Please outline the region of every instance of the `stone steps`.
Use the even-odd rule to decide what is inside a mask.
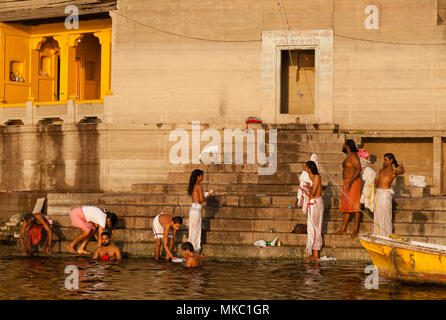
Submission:
[[[244,260],[248,259],[257,260],[268,260],[285,259],[302,260],[306,255],[304,246],[290,246],[284,245],[280,247],[269,247],[261,248],[253,245],[227,244],[223,245],[215,244],[203,244],[203,252],[210,258],[215,258],[223,260],[239,259]],[[322,257],[325,255],[335,257],[340,261],[367,262],[371,261],[369,256],[366,251],[362,248],[357,247],[353,248],[327,248],[323,247],[320,253]],[[124,257],[129,256],[133,258],[150,258],[154,257],[154,242],[122,243],[115,243],[120,249]],[[66,247],[69,243],[68,241],[58,241],[53,243],[53,252],[68,255]],[[85,249],[93,253],[96,249],[96,243],[91,241],[90,240]],[[181,257],[180,248],[180,243],[175,243],[178,252],[177,256]]]
[[[292,185],[294,186],[299,184],[299,177],[302,172],[284,173],[277,173],[273,175],[260,175],[257,173],[242,172],[244,173],[206,173],[203,183],[211,185],[216,184],[267,184]],[[335,183],[341,186],[343,181],[341,173],[330,173],[331,178],[325,173],[321,173],[322,184]],[[190,173],[169,173],[169,181],[172,183],[189,183]]]
[[[208,257],[217,258],[256,258],[299,259],[305,257],[306,234],[301,234],[254,232],[245,233],[233,232],[224,232],[214,231],[203,233],[203,251]],[[144,256],[153,258],[154,252],[154,242],[151,231],[135,230],[114,230],[112,242],[122,250],[124,255],[134,257]],[[369,261],[370,259],[366,251],[361,245],[357,238],[351,239],[350,235],[325,235],[323,237],[324,244],[320,254],[335,257],[341,261]],[[53,252],[67,252],[66,246],[79,232],[74,228],[66,228],[63,238],[56,235],[53,244]],[[276,236],[282,243],[282,247],[272,247],[260,248],[254,245],[255,241],[262,239],[266,241],[272,241]],[[411,240],[440,244],[444,244],[444,237],[424,236],[411,237]],[[181,229],[174,245],[179,249],[179,244],[187,240],[187,232]],[[96,249],[96,240],[91,240],[86,249],[92,252]]]
[[[210,231],[205,234],[205,243],[210,244],[254,244],[257,240],[262,239],[266,241],[272,241],[276,236],[281,240],[283,244],[291,246],[305,246],[307,237],[307,234],[278,233],[260,232],[219,231]],[[353,240],[349,234],[343,235],[323,234],[323,243],[325,247],[340,248],[362,247],[357,237]],[[428,242],[438,244],[445,244],[446,240],[443,236],[411,236],[410,240],[415,241]]]
[[[204,190],[214,190],[218,194],[246,194],[255,195],[259,194],[270,195],[278,195],[296,197],[299,186],[297,185],[264,184],[216,184],[202,183]],[[142,184],[134,184],[131,191],[135,193],[156,194],[184,194],[187,192],[188,184],[167,184],[146,183]],[[335,185],[329,183],[327,184],[323,184],[323,193],[340,194],[340,189]]]
[[[216,196],[213,202],[203,208],[203,249],[209,257],[222,258],[243,258],[264,259],[303,258],[306,241],[306,234],[291,234],[290,232],[295,223],[306,224],[306,218],[300,209],[295,208],[295,195],[236,195],[228,193]],[[153,256],[153,235],[151,229],[153,217],[162,212],[184,216],[184,225],[180,230],[180,236],[177,241],[187,241],[188,212],[190,205],[190,198],[183,189],[181,194],[165,194],[163,189],[159,194],[135,193],[107,194],[75,194],[53,193],[48,195],[48,218],[54,220],[55,245],[63,247],[62,243],[73,239],[80,231],[72,227],[68,215],[71,207],[88,204],[106,208],[118,214],[118,225],[113,234],[113,240],[120,244],[132,256]],[[446,197],[431,197],[429,198],[395,198],[394,225],[394,233],[408,237],[412,240],[445,244],[446,218]],[[338,236],[332,234],[341,227],[342,216],[339,211],[339,198],[325,194],[324,202],[326,207],[323,227],[324,247],[320,255],[335,256],[338,260],[369,261],[368,253],[361,247],[357,239],[351,239],[350,235]],[[284,246],[279,248],[258,248],[253,245],[256,240],[263,239],[269,241],[276,236],[280,238]],[[373,225],[369,219],[362,217],[360,233],[372,233]],[[347,232],[353,232],[353,222],[351,218]],[[268,232],[268,228],[273,228],[275,232]],[[182,183],[181,188],[187,185]]]
[[[205,172],[206,174],[211,173],[257,173],[260,165],[256,164],[216,164],[212,163],[207,165],[202,163],[198,164],[187,164],[183,166],[183,173],[186,173],[190,175],[193,170],[199,169]],[[286,163],[278,163],[276,173],[297,173],[299,174],[303,171],[304,163],[310,159],[309,157],[304,161],[300,162]],[[321,161],[319,161],[321,169],[321,173],[325,173],[327,171],[331,174],[337,174],[342,173],[341,163],[324,163]]]
[[[299,133],[288,133],[280,130],[277,139],[277,143],[311,143],[315,144],[322,143],[328,144],[327,143],[339,144],[342,146],[345,141],[345,134],[338,134],[334,133],[330,134],[311,134],[309,139],[307,132]]]
[[[190,206],[190,197],[186,194],[151,194],[141,193],[111,194],[97,194],[93,197],[88,197],[82,202],[82,194],[74,194],[78,197],[65,197],[65,193],[57,194],[48,194],[48,214],[53,214],[59,212],[69,212],[70,208],[80,205],[99,205],[103,207],[120,206],[123,210],[127,205],[138,210],[143,210],[138,206],[155,206],[159,209],[169,208],[172,206],[183,206],[187,208]],[[282,210],[285,208],[289,210],[298,210],[288,208],[295,205],[296,199],[295,195],[290,196],[270,195],[257,194],[259,196],[251,195],[236,195],[227,194],[214,196],[215,201],[211,201],[205,208],[208,210],[221,210],[226,207],[233,207],[238,210],[249,211],[250,206],[254,210],[268,210],[274,208]],[[437,212],[446,211],[446,197],[412,198],[401,197],[399,198],[394,198],[394,208],[395,212],[404,211],[414,212],[415,216],[417,212]],[[326,210],[339,208],[339,197],[324,196],[324,203]],[[423,214],[418,217],[419,221],[432,218]]]
[[[271,228],[275,232],[286,233],[290,233],[295,223],[306,224],[306,218],[299,215],[298,219],[292,220],[241,219],[225,218],[219,218],[215,219],[203,218],[202,225],[203,230],[207,230],[210,232],[219,231],[258,232],[266,232]],[[431,236],[443,236],[446,232],[446,223],[426,223],[416,224],[409,222],[394,222],[394,233],[404,236],[423,236],[428,233]],[[117,229],[124,230],[130,229],[151,230],[154,216],[146,217],[136,217],[120,216],[118,222]],[[72,228],[69,216],[47,216],[47,219],[53,220],[53,227],[61,230],[64,228]],[[342,222],[339,218],[338,220],[324,220],[323,225],[323,234],[333,234],[341,228]],[[373,222],[364,218],[360,225],[360,232],[367,234],[372,234],[374,226]],[[353,233],[354,224],[352,220],[348,225],[347,232]],[[184,215],[183,222],[184,228],[188,229],[188,217]]]
[[[300,221],[305,222],[306,218],[303,214],[301,208],[277,208],[223,207],[219,208],[203,206],[203,218],[222,219],[246,219],[269,220],[279,221],[283,220],[288,221]],[[107,207],[110,211],[115,212],[122,218],[131,217],[140,217],[147,218],[154,217],[161,212],[167,213],[173,215],[178,215],[187,218],[189,212],[190,204],[186,205],[149,205],[133,204],[129,205],[113,204]],[[393,218],[395,222],[402,222],[419,224],[432,223],[446,223],[446,211],[425,211],[397,210],[393,212]],[[326,208],[324,215],[324,221],[342,221],[342,215],[337,208],[330,209]],[[48,212],[48,217],[68,217],[71,208],[67,207],[60,211],[54,211]],[[370,219],[362,217],[363,222]],[[370,218],[372,218],[371,214],[367,213]]]

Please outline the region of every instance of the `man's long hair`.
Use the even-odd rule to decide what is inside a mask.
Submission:
[[[309,168],[313,175],[319,175],[318,169],[316,163],[313,161],[307,161],[306,164],[307,167]]]
[[[395,158],[394,154],[390,153],[387,153],[383,156],[386,157],[390,160],[394,160],[392,162],[395,167],[398,168],[399,166],[399,165],[396,159]]]
[[[199,169],[195,169],[191,174],[188,189],[188,194],[191,195],[192,195],[193,190],[196,183],[198,177],[204,174],[204,172],[203,171]]]
[[[355,140],[349,139],[348,138],[345,142],[346,145],[349,146],[350,150],[350,152],[356,152],[354,153],[358,152],[358,150],[354,141]]]

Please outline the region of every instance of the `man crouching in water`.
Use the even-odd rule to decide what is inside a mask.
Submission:
[[[121,253],[118,247],[110,244],[110,233],[106,232],[103,232],[101,236],[101,247],[98,247],[95,253],[94,254],[93,259],[99,259],[103,261],[114,260],[121,260]]]
[[[202,258],[203,256],[198,253],[194,251],[193,245],[189,242],[186,242],[181,245],[182,253],[183,255],[186,260],[185,267],[192,267],[201,266],[202,264]]]
[[[41,241],[43,228],[46,232],[46,238],[44,247],[44,251],[47,255],[51,253],[51,249],[52,233],[49,222],[46,219],[40,212],[35,214],[29,214],[25,215],[24,220],[20,234],[20,241],[23,249],[23,253],[27,255],[32,255],[33,246],[36,247]],[[25,247],[24,238],[26,232],[27,236],[27,242]]]

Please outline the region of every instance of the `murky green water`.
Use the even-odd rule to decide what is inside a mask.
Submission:
[[[151,259],[125,259],[118,264],[95,261],[82,257],[58,258],[50,257],[23,257],[11,255],[0,249],[0,299],[162,299],[248,299],[289,299],[293,300],[312,299],[446,299],[446,287],[395,285],[385,278],[380,278],[379,289],[369,290],[364,287],[365,280],[368,275],[364,273],[365,264],[357,265],[325,263],[314,264],[263,262],[226,262],[206,261],[204,267],[187,269],[182,265],[163,262],[158,263]],[[65,281],[69,274],[64,273],[67,265],[77,266],[79,273],[79,288],[70,290],[65,288]]]

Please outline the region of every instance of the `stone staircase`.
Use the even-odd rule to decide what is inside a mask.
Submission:
[[[324,190],[325,210],[323,228],[324,245],[320,255],[334,256],[340,261],[370,261],[368,254],[361,246],[358,239],[351,239],[349,235],[333,235],[341,226],[342,216],[339,210],[340,191],[333,183],[342,183],[341,166],[344,156],[341,151],[345,136],[332,132],[312,132],[313,147],[309,143],[308,135],[301,129],[293,128],[289,130],[278,130],[278,161],[277,172],[270,176],[257,175],[257,165],[212,164],[208,165],[183,165],[183,172],[169,173],[169,179],[164,183],[133,184],[131,193],[110,194],[98,193],[48,193],[47,216],[54,221],[54,251],[66,252],[66,246],[79,232],[71,223],[68,215],[71,209],[80,205],[94,205],[118,214],[118,225],[111,240],[121,247],[124,254],[133,257],[152,257],[154,253],[154,241],[151,227],[153,219],[160,212],[183,216],[184,222],[177,238],[177,245],[187,240],[188,213],[191,201],[186,192],[190,174],[193,169],[199,168],[205,171],[204,190],[214,189],[216,194],[203,209],[203,252],[210,257],[225,259],[232,258],[247,259],[301,259],[305,256],[306,234],[291,234],[295,223],[306,224],[306,218],[300,209],[295,208],[298,177],[303,168],[303,163],[309,159],[313,149],[318,152],[319,144],[314,144],[319,140],[324,150],[323,156],[318,153]],[[419,241],[446,244],[446,198],[437,197],[395,198],[394,233]],[[260,248],[253,245],[255,241],[260,239],[272,241],[277,235],[283,246]],[[373,223],[368,217],[362,217],[360,233],[372,233]],[[95,249],[96,244],[93,240],[86,248],[91,251]],[[346,231],[353,232],[353,220]]]

